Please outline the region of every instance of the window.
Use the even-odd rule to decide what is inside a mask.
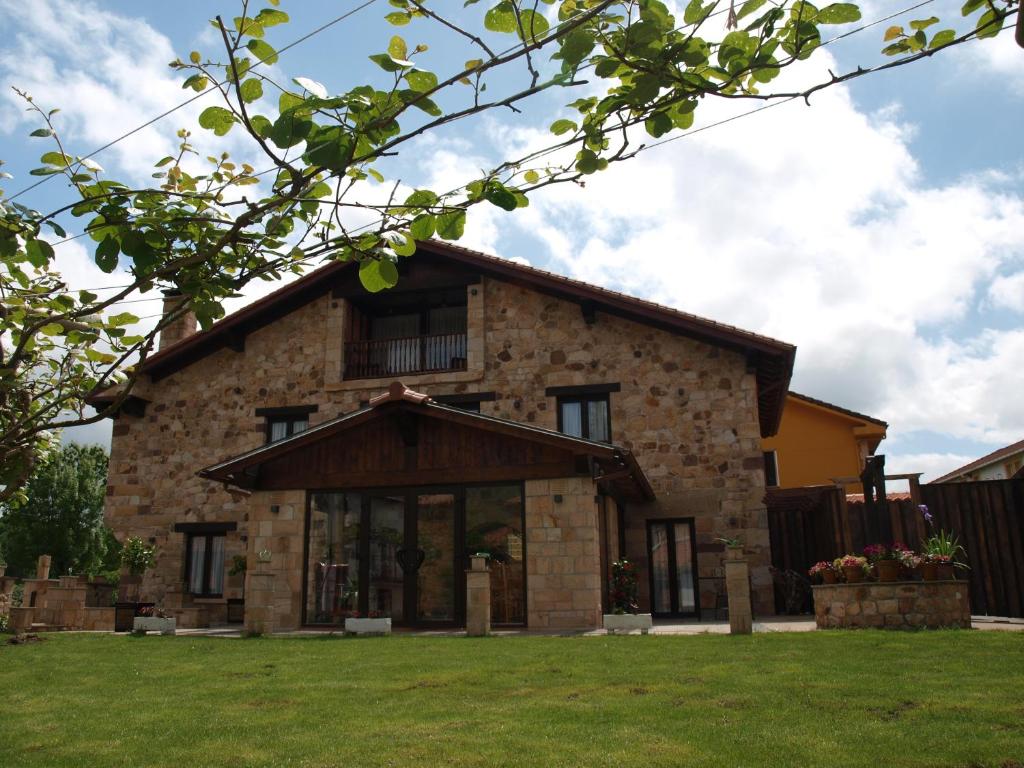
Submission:
[[[611,438],[609,393],[620,391],[620,384],[608,384],[558,387],[546,388],[546,395],[557,397],[558,430],[565,434],[600,442],[610,442]]]
[[[591,395],[589,396],[567,397],[558,398],[559,431],[574,436],[601,442],[610,442],[609,401],[607,395]]]
[[[766,487],[779,487],[779,479],[777,457],[777,451],[767,451],[763,452],[765,479],[765,483]]]
[[[300,417],[270,417],[267,421],[267,442],[275,442],[287,438],[304,431],[308,428],[308,416],[302,416]]]
[[[189,594],[198,597],[220,597],[223,593],[225,554],[225,533],[195,533],[187,535],[187,550],[186,575]]]
[[[302,405],[267,408],[257,408],[255,414],[266,418],[266,442],[271,443],[287,438],[305,431],[309,426],[309,414],[318,411],[318,405]]]
[[[484,392],[462,393],[447,395],[435,395],[431,397],[438,403],[474,413],[481,413],[481,402],[493,402],[496,398],[496,393],[492,391],[490,392]]]

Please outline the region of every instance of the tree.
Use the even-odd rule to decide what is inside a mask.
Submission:
[[[528,205],[531,192],[555,184],[583,184],[586,177],[646,150],[648,139],[690,129],[702,104],[710,99],[787,100],[883,69],[903,66],[972,39],[995,36],[1018,10],[1018,0],[967,0],[961,12],[972,24],[967,30],[939,29],[936,16],[890,27],[884,35],[889,63],[839,74],[795,92],[767,90],[783,70],[807,59],[824,44],[822,29],[861,20],[859,6],[841,1],[819,8],[804,0],[747,0],[737,8],[717,0],[691,0],[677,19],[660,0],[560,0],[553,24],[538,7],[556,0],[498,0],[485,11],[482,30],[466,28],[421,0],[391,0],[386,20],[397,27],[437,24],[467,49],[465,65],[440,76],[426,66],[427,47],[393,35],[384,50],[370,57],[382,70],[378,79],[335,95],[307,77],[280,84],[259,68],[278,61],[280,53],[266,41],[267,31],[289,21],[276,0],[254,14],[245,0],[232,23],[214,19],[224,49],[214,56],[195,51],[170,65],[184,75],[183,87],[219,99],[199,115],[199,126],[217,137],[243,130],[268,165],[262,170],[212,151],[201,168],[191,132],[182,129],[177,152],[155,162],[159,187],[139,188],[104,178],[100,165],[65,146],[56,127],[56,112],[21,94],[41,123],[32,135],[53,143],[32,175],[64,177],[77,197],[45,215],[0,194],[0,499],[18,497],[35,464],[54,447],[54,429],[105,419],[121,405],[163,325],[192,310],[204,329],[224,314],[222,303],[254,279],[273,280],[327,259],[356,261],[368,292],[395,286],[398,260],[414,255],[417,239],[460,239],[469,209],[483,203],[511,211]],[[547,146],[507,159],[452,190],[406,189],[382,175],[381,162],[408,150],[412,140],[450,124],[522,105],[546,91],[576,92],[593,80],[601,86],[567,103],[570,116],[552,121]],[[125,274],[126,285],[107,297],[70,289],[54,267],[55,251],[42,232],[68,237],[60,221],[70,217],[82,220],[100,270]],[[175,291],[185,298],[147,334],[126,332],[138,318],[118,308],[129,296],[156,288]],[[85,398],[114,384],[119,396],[99,413],[87,416]],[[727,12],[728,30],[719,35],[708,21]]]
[[[116,567],[116,552],[102,518],[107,476],[107,454],[100,446],[81,446],[72,444],[54,451],[41,462],[24,487],[26,500],[15,507],[0,507],[0,547],[8,564],[9,574],[24,576],[34,575],[37,558],[44,554],[52,555],[51,572],[55,574],[76,573],[92,573]]]

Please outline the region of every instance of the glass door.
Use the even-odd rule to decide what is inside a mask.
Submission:
[[[651,610],[653,614],[664,616],[698,616],[698,593],[694,528],[692,519],[671,519],[667,520],[649,520],[647,524],[650,580]]]
[[[414,507],[416,532],[416,547],[422,554],[415,578],[416,621],[422,623],[444,622],[451,623],[456,621],[456,521],[457,517],[456,496],[451,493],[416,494]]]

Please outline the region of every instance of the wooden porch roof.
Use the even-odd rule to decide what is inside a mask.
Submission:
[[[199,476],[244,490],[329,489],[509,481],[590,475],[604,492],[619,499],[653,500],[654,492],[632,453],[618,446],[579,438],[527,424],[471,412],[437,402],[394,381],[387,392],[372,399],[366,407],[201,470]]]

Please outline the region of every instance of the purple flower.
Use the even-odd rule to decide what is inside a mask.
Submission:
[[[929,511],[928,506],[924,504],[919,505],[919,509],[922,513],[926,522],[930,525],[933,521],[933,515]]]

